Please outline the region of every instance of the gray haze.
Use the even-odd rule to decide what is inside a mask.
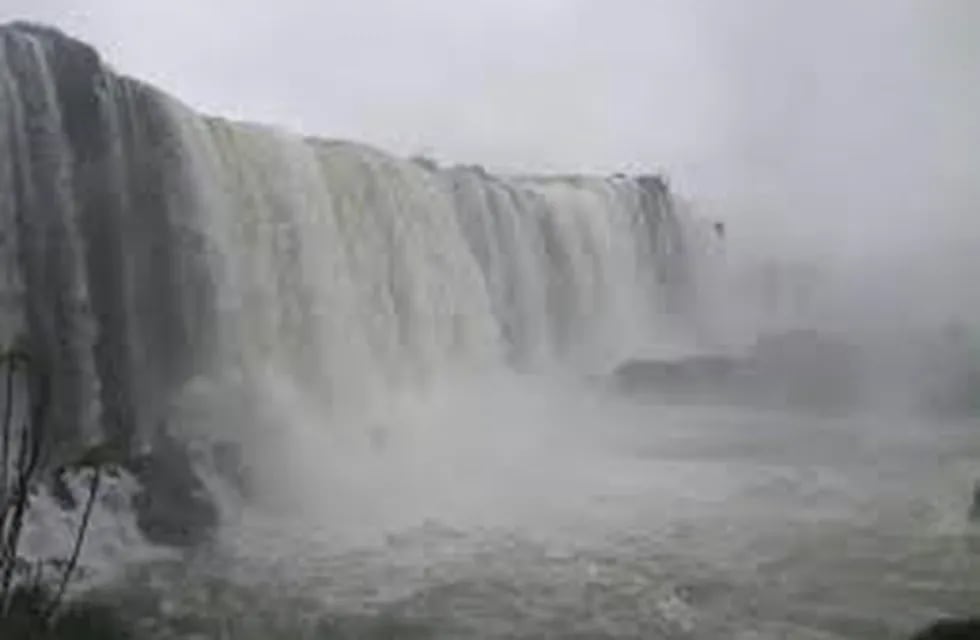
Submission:
[[[152,82],[201,110],[454,162],[477,162],[502,171],[666,171],[695,210],[729,221],[727,241],[688,260],[664,198],[636,181],[544,181],[526,188],[460,170],[440,179],[356,145],[314,145],[203,120],[183,109],[167,110],[164,131],[180,141],[181,163],[148,147],[158,136],[129,135],[123,124],[140,91],[109,91],[103,134],[123,141],[80,200],[63,179],[91,169],[52,131],[59,113],[50,93],[32,120],[36,92],[1,91],[27,105],[4,120],[30,144],[7,145],[28,170],[14,179],[28,198],[0,197],[0,219],[29,218],[0,257],[38,280],[0,279],[0,296],[18,301],[15,330],[50,352],[64,423],[147,446],[141,492],[131,499],[125,486],[105,501],[109,527],[90,536],[114,582],[96,594],[154,636],[299,637],[316,633],[472,637],[636,637],[651,633],[682,638],[905,637],[934,617],[975,613],[980,560],[968,514],[978,465],[974,412],[965,426],[932,413],[975,411],[976,360],[961,332],[916,333],[908,323],[932,316],[934,330],[959,317],[979,332],[980,202],[980,0],[418,0],[89,0],[6,0],[0,17],[47,20],[98,46],[117,69]],[[698,392],[673,403],[625,400],[592,374],[675,338],[661,316],[676,306],[696,347],[725,348],[765,332],[780,313],[809,315],[795,324],[844,327],[868,341],[777,341],[773,367],[764,356],[729,367],[714,357],[688,368],[638,361],[641,393],[675,377]],[[179,564],[129,562],[137,540],[162,524],[201,528],[198,504],[207,492],[221,518],[207,553],[181,554]],[[813,312],[753,301],[753,276],[781,258],[797,262],[782,271],[821,283]],[[695,275],[675,305],[653,275]],[[67,513],[52,500],[36,530],[56,536]],[[43,60],[17,45],[10,60],[43,76]]]
[[[446,161],[478,162],[502,171],[613,171],[668,170],[678,188],[715,216],[730,220],[732,244],[744,253],[786,253],[850,264],[857,260],[865,271],[950,295],[975,272],[971,251],[980,241],[978,159],[980,144],[980,8],[970,0],[841,0],[814,2],[772,0],[565,0],[270,1],[130,0],[6,0],[0,19],[26,18],[51,22],[98,46],[119,70],[156,83],[199,109],[232,117],[272,122],[307,133],[365,141],[404,154],[425,153]]]

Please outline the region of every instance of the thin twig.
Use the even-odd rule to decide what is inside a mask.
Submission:
[[[8,486],[9,447],[14,405],[13,391],[16,361],[11,355],[0,360],[6,367],[5,401],[2,440],[2,452],[0,452],[0,502],[6,502],[6,497]],[[0,512],[0,532],[2,529],[5,512]]]
[[[0,354],[0,363],[6,364],[6,386],[4,417],[2,428],[2,452],[0,452],[0,541],[4,540],[7,527],[7,519],[10,512],[9,506],[10,502],[8,478],[10,463],[10,444],[14,405],[13,391],[17,359],[13,353]],[[0,554],[0,564],[3,558]]]
[[[63,599],[70,579],[76,568],[98,492],[101,480],[102,472],[101,466],[94,466],[92,470],[92,477],[89,488],[89,493],[80,524],[75,536],[75,542],[69,562],[62,574],[60,585],[43,618],[46,623],[52,620]]]
[[[36,383],[32,395],[33,403],[30,424],[24,427],[29,429],[32,437],[30,472],[29,479],[37,469],[41,459],[47,426],[47,413],[49,404],[50,386],[47,376],[39,372],[35,377]]]
[[[15,482],[11,490],[11,500],[6,508],[13,508],[10,517],[0,551],[0,567],[2,571],[0,582],[0,616],[7,615],[11,601],[13,576],[17,561],[20,540],[24,520],[31,498],[30,492],[33,479],[40,463],[49,389],[47,377],[40,375],[36,379],[35,391],[32,395],[33,404],[29,423],[25,422],[21,429],[21,441],[17,456]]]
[[[0,615],[6,615],[9,610],[12,583],[14,571],[16,566],[21,533],[24,519],[30,499],[30,481],[33,474],[34,464],[38,458],[34,453],[29,451],[33,444],[30,425],[25,424],[22,429],[21,445],[18,452],[17,469],[13,491],[13,512],[6,538],[3,542],[3,555],[4,561],[2,581],[0,585]]]

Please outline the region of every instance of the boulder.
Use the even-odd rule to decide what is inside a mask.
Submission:
[[[195,470],[189,448],[162,429],[150,451],[132,461],[129,469],[140,482],[141,490],[134,496],[133,503],[137,524],[149,542],[168,546],[185,547],[197,546],[211,538],[219,522],[219,512],[209,492]]]

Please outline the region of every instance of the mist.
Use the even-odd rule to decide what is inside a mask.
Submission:
[[[342,621],[364,637],[391,637],[391,629],[457,637],[643,637],[653,629],[670,638],[851,636],[900,637],[940,612],[965,616],[975,604],[975,530],[966,517],[977,456],[974,414],[930,412],[932,396],[975,389],[980,227],[980,11],[972,1],[559,1],[171,2],[7,0],[0,18],[49,22],[92,44],[125,79],[93,64],[91,139],[112,142],[98,171],[79,165],[89,149],[63,132],[59,82],[74,78],[55,55],[83,46],[26,28],[0,39],[0,110],[0,151],[27,170],[0,173],[16,190],[0,194],[0,221],[41,218],[63,232],[64,246],[39,242],[23,224],[23,257],[0,244],[3,260],[52,266],[51,291],[0,282],[8,299],[35,298],[43,324],[4,318],[0,328],[30,333],[64,365],[57,400],[79,412],[78,429],[88,439],[118,430],[164,479],[125,475],[99,517],[116,519],[91,562],[114,565],[130,540],[165,547],[129,492],[172,491],[153,526],[180,529],[200,499],[215,521],[155,580],[118,572],[98,585],[111,594],[148,594],[159,634],[185,623],[236,637],[290,637]],[[634,394],[616,376],[633,363],[653,371]],[[699,388],[673,397],[654,388],[662,372]],[[861,402],[810,399],[824,382]],[[760,346],[775,336],[777,366],[766,372]],[[94,195],[61,187],[82,169]],[[860,361],[851,379],[834,359]]]
[[[835,279],[903,307],[905,313],[938,306],[970,315],[978,304],[964,286],[977,268],[972,249],[980,239],[975,213],[980,196],[976,150],[980,145],[977,33],[980,15],[970,0],[785,3],[771,0],[672,2],[510,2],[330,3],[284,2],[138,3],[95,1],[83,7],[55,1],[23,3],[7,2],[0,16],[48,20],[98,45],[117,68],[155,83],[206,112],[279,125],[302,133],[364,141],[403,154],[425,154],[447,162],[478,163],[506,173],[663,171],[706,217],[728,221],[729,254],[743,263],[787,258],[818,263]],[[896,280],[907,284],[899,292],[882,290]]]

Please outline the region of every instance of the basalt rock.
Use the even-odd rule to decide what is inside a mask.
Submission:
[[[788,406],[818,410],[853,408],[858,400],[858,370],[855,360],[846,344],[813,332],[790,332],[762,338],[748,353],[739,356],[719,355],[700,355],[672,360],[632,360],[618,367],[613,373],[614,385],[629,393],[650,393],[671,398],[696,399],[702,401],[716,400],[773,406]]]
[[[980,618],[968,618],[966,619],[953,619],[937,621],[912,636],[912,640],[980,640]]]
[[[114,73],[91,47],[49,27],[18,23],[0,26],[0,227],[4,236],[0,261],[14,285],[2,293],[19,301],[11,311],[27,335],[25,348],[52,379],[48,431],[59,458],[88,441],[110,439],[124,445],[149,437],[172,393],[196,368],[197,359],[208,353],[211,302],[215,297],[205,273],[196,228],[188,219],[187,175],[169,100],[150,86]]]
[[[649,391],[673,394],[720,394],[734,388],[739,367],[744,363],[732,357],[708,355],[710,356],[695,356],[674,360],[636,360],[628,362],[618,368],[614,374],[617,383],[627,391]]]
[[[219,522],[219,512],[207,488],[196,472],[188,447],[161,429],[151,450],[131,463],[130,470],[142,485],[142,489],[132,500],[138,526],[149,541],[166,546],[189,547],[203,543],[211,537]]]

